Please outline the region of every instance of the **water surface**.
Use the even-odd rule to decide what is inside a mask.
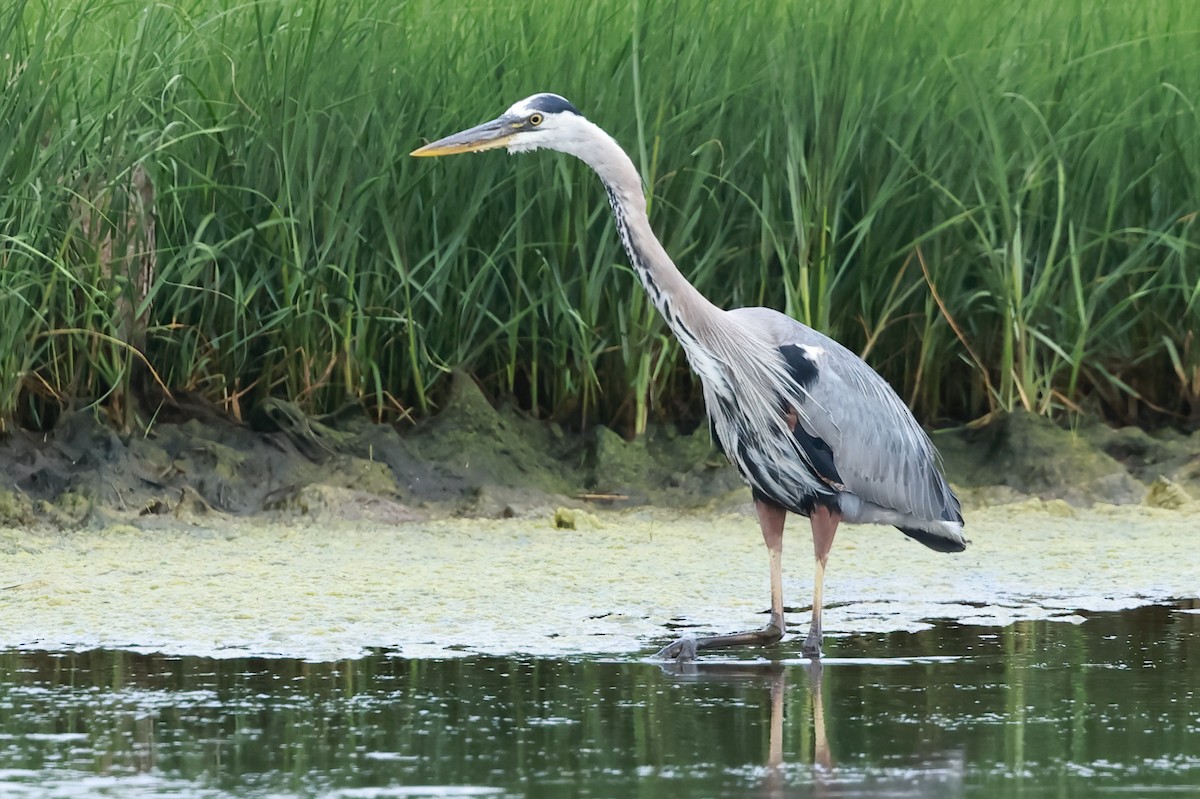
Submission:
[[[679,630],[728,631],[762,625],[767,603],[767,560],[754,519],[744,514],[608,513],[564,531],[547,519],[449,520],[398,526],[299,526],[226,519],[145,529],[123,526],[66,533],[0,530],[0,796],[508,796],[545,797],[1092,796],[1107,793],[1200,795],[1200,694],[1197,591],[1200,557],[1194,514],[1134,507],[1080,509],[1034,501],[969,512],[969,550],[953,557],[932,552],[887,529],[845,526],[838,534],[826,579],[826,661],[818,669],[798,654],[812,588],[811,548],[803,521],[792,522],[785,540],[785,592],[792,637],[761,655],[718,656],[681,670],[643,659]]]
[[[78,652],[12,651],[0,654],[0,796],[456,796],[599,797],[760,796],[817,797],[1181,795],[1200,791],[1200,671],[1187,665],[1200,657],[1200,602],[1081,614],[1072,622],[1029,620],[1002,627],[939,623],[920,631],[858,634],[838,638],[822,667],[801,660],[794,641],[765,658],[710,660],[684,669],[629,659],[464,656],[448,659],[409,659],[385,652],[323,664],[290,659],[177,657],[102,650]]]

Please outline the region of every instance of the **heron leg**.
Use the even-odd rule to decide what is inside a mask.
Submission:
[[[822,628],[823,580],[828,557],[841,517],[840,513],[819,505],[814,508],[810,518],[812,528],[815,559],[814,597],[812,611],[812,618],[808,634],[802,646],[802,653],[809,658],[817,658],[821,657]]]
[[[763,629],[714,636],[694,637],[689,636],[681,638],[660,650],[655,657],[662,659],[692,660],[698,650],[754,645],[767,645],[777,643],[785,634],[782,581],[782,542],[787,510],[771,503],[756,499],[755,505],[764,540],[770,557],[771,609],[769,622]]]
[[[770,620],[766,629],[777,629],[778,635],[771,643],[780,640],[785,632],[782,578],[782,551],[783,531],[787,512],[781,507],[762,501],[756,501],[755,505],[765,543],[768,549],[770,564],[771,609]]]

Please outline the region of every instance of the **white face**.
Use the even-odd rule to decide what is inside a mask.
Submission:
[[[565,98],[545,91],[512,104],[503,116],[515,125],[519,122],[523,124],[520,131],[508,141],[509,152],[530,152],[544,148],[570,152],[570,142],[578,137],[578,123],[584,120]]]

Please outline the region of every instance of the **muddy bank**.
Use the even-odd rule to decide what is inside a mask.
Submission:
[[[272,401],[256,408],[244,425],[198,407],[172,417],[164,413],[145,434],[121,436],[84,411],[65,417],[49,435],[14,432],[0,443],[0,525],[43,525],[63,529],[123,522],[148,527],[260,515],[273,519],[343,520],[391,524],[444,516],[557,518],[561,526],[572,526],[572,512],[648,505],[719,510],[748,507],[748,492],[712,445],[705,426],[686,436],[670,428],[656,428],[645,439],[633,443],[602,427],[578,436],[510,410],[492,408],[468,378],[457,376],[447,408],[434,419],[402,435],[392,427],[368,423],[357,410],[318,419],[306,418],[288,403]],[[1068,430],[1040,417],[1014,413],[977,430],[945,430],[933,436],[945,459],[947,474],[970,508],[1029,499],[1059,499],[1078,508],[1097,503],[1193,509],[1200,498],[1200,435],[1109,428],[1093,421]]]

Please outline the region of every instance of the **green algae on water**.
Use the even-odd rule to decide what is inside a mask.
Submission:
[[[756,523],[748,513],[704,514],[645,510],[596,513],[599,523],[558,528],[553,512],[534,519],[452,519],[391,525],[362,523],[294,524],[228,521],[144,530],[129,526],[68,534],[4,529],[6,556],[0,566],[0,647],[83,649],[102,647],[209,656],[278,655],[318,660],[350,657],[374,648],[393,649],[405,656],[456,656],[466,653],[559,655],[584,653],[645,654],[674,633],[668,622],[701,632],[741,629],[761,624],[768,597],[767,559]],[[937,618],[998,625],[1021,619],[1057,618],[1069,623],[1077,610],[1111,610],[1195,595],[1200,559],[1193,513],[1140,506],[1100,506],[1083,510],[1062,503],[1033,500],[970,512],[966,553],[945,556],[914,544],[889,528],[849,525],[839,530],[827,572],[825,625],[831,653],[839,636],[855,632],[923,629]],[[785,597],[791,634],[803,632],[811,599],[812,567],[807,525],[797,517],[785,533]]]

